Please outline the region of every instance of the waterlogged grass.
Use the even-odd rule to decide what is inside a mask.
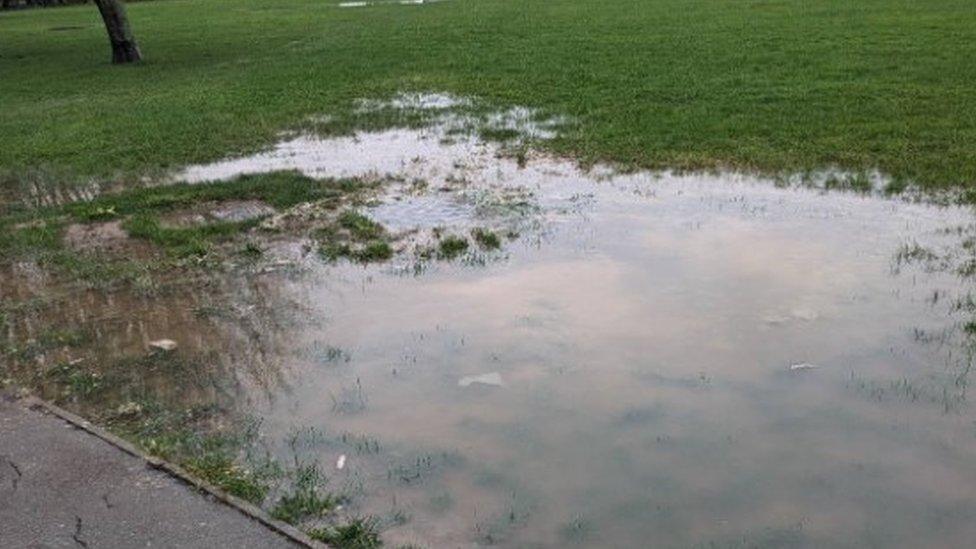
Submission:
[[[468,239],[455,235],[448,235],[441,239],[438,245],[438,256],[442,259],[452,260],[456,258],[467,251],[469,247]]]
[[[383,236],[385,232],[382,226],[365,216],[355,211],[350,210],[344,212],[339,216],[338,223],[341,227],[349,231],[354,238],[361,240],[374,240]]]
[[[188,472],[228,493],[257,505],[262,505],[273,482],[284,473],[276,462],[241,459],[242,452],[253,447],[257,439],[257,425],[252,422],[242,422],[216,428],[214,419],[220,416],[223,411],[210,407],[175,408],[151,397],[127,402],[112,410],[104,410],[98,414],[111,430],[134,443],[146,451],[180,465]]]
[[[312,539],[323,542],[338,549],[372,549],[382,546],[375,518],[356,518],[345,524],[308,530],[308,534]]]
[[[344,258],[363,263],[380,262],[390,259],[394,254],[387,232],[382,226],[369,218],[353,210],[346,210],[340,214],[334,222],[318,228],[315,234],[320,243],[319,255],[328,260],[333,261]]]
[[[495,232],[484,228],[477,228],[472,230],[471,236],[480,247],[485,250],[496,250],[500,248],[502,244],[501,239]]]
[[[79,278],[85,278],[86,270],[96,269],[90,277],[113,279],[119,276],[105,276],[109,264],[102,260],[88,261],[84,255],[66,248],[63,237],[65,228],[69,223],[96,223],[119,220],[128,236],[149,241],[175,258],[206,256],[216,244],[230,241],[258,224],[260,218],[243,221],[215,221],[185,226],[168,226],[163,219],[164,214],[232,200],[256,200],[278,209],[286,209],[300,204],[313,203],[324,209],[334,208],[370,186],[349,180],[317,180],[306,177],[297,172],[284,171],[238,177],[234,180],[192,185],[184,184],[132,189],[105,194],[93,200],[72,202],[66,205],[19,212],[0,218],[0,250],[6,260],[30,256],[40,259],[44,263],[61,268]],[[243,254],[260,257],[260,249],[251,243],[243,246]],[[379,226],[354,226],[357,232],[383,232]],[[382,255],[382,251],[372,250],[373,256]],[[122,271],[119,275],[135,276]]]
[[[259,200],[280,209],[307,202],[331,201],[336,203],[357,189],[358,184],[350,180],[318,180],[307,177],[296,171],[280,171],[240,176],[230,181],[219,181],[202,184],[180,184],[136,189],[125,192],[104,195],[91,201],[78,201],[63,208],[78,220],[85,221],[105,220],[136,213],[173,211],[203,202],[217,202],[229,200]]]
[[[298,466],[293,472],[293,479],[291,491],[282,496],[271,510],[271,517],[294,525],[298,525],[307,519],[321,518],[336,507],[340,500],[332,494],[325,491],[323,487],[327,480],[316,464],[312,463]]]
[[[350,114],[357,98],[386,97],[400,91],[440,91],[479,98],[497,106],[523,105],[575,120],[575,127],[549,145],[555,152],[649,168],[742,168],[774,173],[837,166],[857,171],[877,168],[901,181],[916,181],[930,187],[972,186],[976,181],[976,86],[976,13],[968,0],[763,1],[723,2],[672,0],[555,0],[535,2],[457,0],[420,6],[383,5],[341,10],[333,1],[301,0],[171,1],[133,4],[128,12],[148,61],[135,67],[111,67],[105,37],[96,11],[89,5],[3,14],[4,51],[1,57],[0,165],[21,180],[38,169],[80,180],[89,175],[133,182],[133,177],[258,149],[277,139],[281,129],[305,126],[312,115]],[[56,27],[79,26],[70,32],[49,32]]]
[[[144,239],[156,244],[177,257],[202,256],[207,254],[213,244],[230,240],[244,230],[255,225],[255,221],[239,223],[225,222],[213,223],[192,227],[173,228],[162,225],[156,216],[139,214],[126,221],[123,226],[129,236]]]
[[[228,493],[255,504],[259,504],[264,500],[268,490],[268,485],[263,479],[237,464],[233,458],[225,453],[217,452],[213,452],[186,459],[183,463],[184,468],[192,474],[207,481]]]

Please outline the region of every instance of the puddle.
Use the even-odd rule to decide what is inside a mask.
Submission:
[[[469,251],[465,260],[435,261],[416,276],[387,265],[330,264],[308,258],[300,271],[263,272],[228,280],[224,287],[154,299],[84,296],[65,306],[71,324],[96,328],[91,345],[103,357],[143,353],[153,340],[172,340],[176,357],[211,352],[207,376],[228,376],[242,406],[261,420],[262,435],[280,457],[295,451],[328,467],[331,484],[350,496],[347,512],[380,517],[389,545],[630,546],[691,547],[966,546],[976,533],[976,429],[965,395],[969,358],[951,299],[932,300],[932,294],[962,297],[967,289],[955,275],[892,264],[904,244],[953,245],[946,228],[969,223],[970,212],[859,195],[784,188],[744,175],[613,174],[610,170],[581,171],[574,163],[532,154],[523,161],[505,156],[498,146],[436,126],[418,130],[396,129],[335,138],[296,136],[261,154],[190,168],[178,177],[197,182],[289,168],[316,177],[388,178],[398,182],[360,210],[396,231],[506,226],[519,235],[494,252]],[[423,98],[421,109],[454,109],[453,99]],[[157,391],[184,392],[161,376],[149,376]],[[507,118],[517,128],[536,116],[522,114]],[[206,383],[192,398],[204,399],[216,389]]]

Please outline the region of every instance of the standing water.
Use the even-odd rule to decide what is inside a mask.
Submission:
[[[223,349],[252,364],[249,405],[273,451],[325,463],[331,486],[349,495],[348,513],[382,518],[386,543],[430,546],[799,547],[967,547],[976,534],[976,420],[965,399],[969,360],[962,317],[943,296],[963,297],[964,283],[946,272],[902,264],[907,244],[934,248],[955,243],[951,228],[967,224],[969,212],[862,195],[777,186],[745,176],[619,175],[542,157],[518,163],[487,143],[431,129],[376,132],[336,138],[296,137],[261,155],[187,169],[182,178],[199,182],[259,171],[297,169],[316,177],[392,178],[424,185],[396,184],[360,212],[419,242],[432,230],[462,232],[486,225],[505,238],[500,251],[470,250],[459,259],[417,263],[401,255],[390,264],[370,266],[305,259],[299,272],[258,274],[263,302],[249,311],[301,310],[301,322],[262,322],[229,336],[227,324],[214,321],[209,334],[179,306],[164,304],[129,312],[154,328],[99,335],[117,350],[147,331],[164,332],[184,345]],[[247,351],[253,339],[275,340],[260,353]]]

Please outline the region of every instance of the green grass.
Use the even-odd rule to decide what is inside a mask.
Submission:
[[[161,246],[177,257],[202,256],[209,251],[212,243],[228,240],[253,223],[240,223],[222,222],[183,228],[172,228],[163,226],[155,216],[139,214],[133,217],[123,225],[130,237],[142,238]]]
[[[269,173],[241,176],[231,181],[215,182],[204,184],[182,184],[136,189],[121,193],[104,195],[92,201],[73,202],[64,209],[80,221],[96,221],[133,214],[143,214],[147,212],[162,213],[196,205],[202,202],[230,200],[260,200],[276,208],[285,208],[306,202],[323,201],[336,203],[357,188],[357,184],[350,181],[318,180],[312,179],[293,171],[282,171]]]
[[[386,230],[383,226],[367,217],[353,210],[347,210],[339,214],[335,222],[321,226],[314,233],[320,244],[319,253],[324,258],[330,261],[335,261],[341,258],[345,258],[362,263],[380,262],[390,259],[394,254],[393,248],[387,239],[388,235]]]
[[[309,530],[308,535],[314,540],[320,541],[338,549],[370,549],[382,547],[382,543],[379,536],[376,520],[371,518],[354,518],[345,524]]]
[[[358,240],[374,240],[382,237],[385,232],[381,225],[361,214],[351,210],[349,210],[342,213],[339,217],[338,222],[341,227],[349,231],[352,237]]]
[[[323,516],[332,510],[339,502],[335,496],[321,489],[326,480],[315,464],[298,466],[293,473],[293,484],[291,492],[283,495],[271,510],[270,514],[274,518],[297,526],[304,520]]]
[[[4,45],[0,60],[0,136],[0,165],[18,179],[35,170],[81,178],[91,175],[122,181],[265,146],[283,129],[301,125],[309,115],[347,112],[355,98],[387,96],[401,90],[432,90],[479,97],[497,106],[520,104],[575,118],[577,127],[550,145],[556,152],[650,168],[701,168],[730,167],[774,173],[836,165],[855,170],[878,168],[898,178],[936,187],[976,185],[976,62],[976,13],[970,0],[739,0],[457,0],[423,6],[386,5],[342,10],[329,0],[211,0],[132,3],[128,13],[147,60],[139,66],[113,67],[97,11],[91,5],[0,14]],[[81,25],[80,31],[52,32],[51,27]]]
[[[449,235],[440,240],[438,247],[438,255],[441,259],[445,259],[449,260],[457,257],[468,250],[469,244],[465,238],[454,235]]]
[[[308,202],[317,202],[327,207],[336,206],[365,186],[349,181],[315,180],[290,171],[240,176],[231,181],[135,188],[103,195],[91,201],[80,201],[36,211],[16,211],[0,218],[0,251],[7,260],[30,254],[41,255],[51,263],[62,267],[82,278],[86,269],[91,270],[93,279],[106,274],[106,263],[91,265],[82,255],[65,249],[62,239],[62,231],[66,221],[85,223],[121,219],[128,236],[148,240],[178,258],[205,255],[213,244],[230,240],[256,224],[258,220],[239,222],[215,222],[185,227],[168,227],[161,220],[160,215],[205,203],[229,200],[259,200],[280,209]],[[31,224],[21,228],[17,222],[32,218]],[[383,230],[367,225],[356,230]],[[244,252],[254,255],[255,249],[245,247]]]
[[[501,246],[501,239],[496,233],[489,229],[477,228],[471,231],[472,238],[485,250],[498,250]]]
[[[212,452],[189,458],[184,461],[182,465],[190,473],[209,482],[228,493],[255,504],[260,505],[265,498],[268,491],[268,487],[265,481],[238,465],[232,457],[224,453]]]

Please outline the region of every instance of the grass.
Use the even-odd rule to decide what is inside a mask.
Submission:
[[[323,542],[337,549],[370,549],[377,548],[382,546],[375,519],[369,518],[354,518],[345,524],[309,530],[308,535],[314,540]]]
[[[339,215],[338,221],[339,225],[350,232],[353,238],[360,240],[376,240],[383,236],[385,231],[381,225],[361,214],[352,210],[348,210]]]
[[[489,229],[477,228],[471,231],[472,238],[477,242],[480,247],[486,250],[496,250],[500,248],[502,243],[500,237],[494,232]]]
[[[347,210],[339,214],[335,222],[318,228],[316,235],[320,243],[320,255],[326,259],[334,261],[340,258],[346,258],[362,263],[380,262],[392,258],[394,251],[388,240],[387,232],[383,226],[363,215],[353,210]]]
[[[186,459],[183,463],[184,468],[192,474],[207,481],[228,493],[255,504],[260,505],[267,495],[268,486],[264,480],[238,465],[232,457],[224,453],[212,452]]]
[[[306,519],[320,517],[331,511],[339,502],[335,496],[320,489],[322,485],[327,481],[315,463],[298,466],[293,473],[293,482],[292,491],[282,496],[271,510],[271,517],[296,526]]]
[[[138,401],[131,401],[118,407],[113,413],[102,412],[103,419],[115,433],[130,440],[148,452],[178,464],[190,473],[230,494],[260,506],[269,492],[272,481],[283,474],[276,462],[258,463],[251,466],[239,458],[239,453],[255,444],[257,435],[254,425],[241,424],[215,429],[210,420],[221,412],[210,408],[180,410],[152,399]]]
[[[65,249],[62,237],[64,227],[68,222],[89,223],[121,219],[127,235],[152,242],[176,258],[206,255],[214,244],[230,240],[256,225],[259,220],[236,222],[213,222],[196,225],[171,227],[163,223],[161,216],[168,213],[227,200],[258,200],[280,209],[314,201],[326,207],[335,207],[365,187],[352,181],[317,180],[289,171],[263,174],[242,176],[230,181],[191,185],[179,184],[160,187],[136,188],[103,195],[93,200],[72,202],[65,205],[30,211],[19,211],[0,217],[0,251],[7,260],[29,254],[40,255],[51,263],[65,268],[77,275],[84,275],[84,270],[91,267],[82,255]],[[98,269],[91,277],[96,278],[105,274],[106,262],[97,262]],[[261,255],[253,243],[244,247],[245,255]],[[26,220],[32,221],[25,226],[19,226]]]
[[[454,235],[448,235],[440,240],[438,247],[438,256],[442,259],[450,260],[456,258],[468,250],[469,244],[465,238]]]
[[[357,188],[357,183],[350,181],[318,180],[307,177],[295,171],[274,172],[241,176],[231,181],[215,182],[204,184],[183,184],[135,189],[120,193],[104,195],[95,200],[75,202],[65,207],[66,211],[79,221],[96,221],[149,212],[163,213],[193,206],[202,202],[218,202],[226,200],[259,200],[280,209],[307,202],[322,201],[337,203]]]
[[[0,18],[5,45],[1,58],[0,164],[18,181],[38,169],[83,180],[89,176],[123,181],[266,146],[285,128],[301,126],[310,115],[349,112],[356,98],[388,96],[400,90],[432,90],[479,97],[497,106],[524,105],[576,120],[576,128],[549,145],[555,152],[642,167],[690,169],[728,167],[774,173],[837,166],[857,171],[874,169],[933,188],[976,185],[976,86],[976,14],[969,0],[768,1],[648,0],[453,1],[421,6],[386,5],[340,10],[333,1],[172,0],[131,4],[128,12],[148,61],[138,66],[116,67],[108,64],[108,46],[96,11],[91,5],[4,13]],[[81,26],[69,32],[51,32],[58,26]]]

